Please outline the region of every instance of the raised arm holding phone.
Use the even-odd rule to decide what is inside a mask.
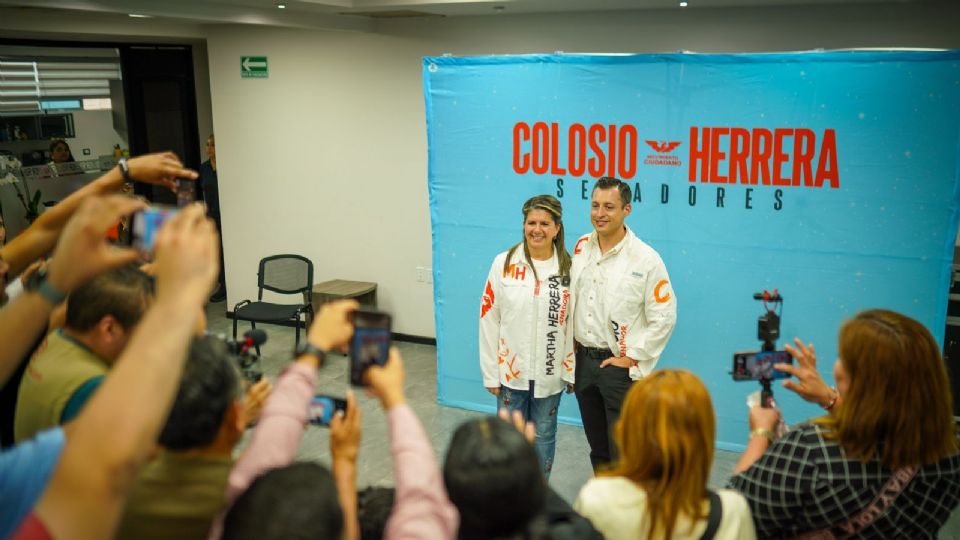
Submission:
[[[16,276],[29,265],[39,258],[49,253],[55,246],[67,222],[74,214],[83,202],[92,197],[98,197],[117,193],[127,180],[159,185],[175,190],[177,178],[194,180],[198,177],[195,171],[185,168],[177,156],[171,152],[162,152],[126,159],[122,166],[115,167],[100,177],[73,193],[39,216],[27,229],[0,248],[0,258],[9,264],[8,276]]]

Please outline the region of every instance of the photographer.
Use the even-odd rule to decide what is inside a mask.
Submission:
[[[929,331],[913,319],[889,310],[864,311],[842,325],[839,337],[839,357],[834,366],[835,390],[830,389],[817,372],[815,348],[796,339],[796,347],[786,346],[799,365],[776,364],[775,368],[798,378],[784,384],[806,400],[821,405],[829,414],[798,425],[781,438],[773,441],[773,431],[779,419],[779,410],[753,407],[750,412],[751,437],[729,483],[748,499],[759,537],[792,537],[800,534],[889,538],[934,537],[960,501],[960,464],[947,373],[937,345]]]
[[[338,538],[342,530],[344,539],[358,538],[355,468],[360,438],[360,413],[353,395],[348,393],[346,414],[336,416],[331,423],[332,476],[324,467],[309,463],[292,463],[306,422],[307,406],[314,393],[317,366],[321,359],[315,353],[305,353],[281,377],[263,411],[262,418],[247,450],[230,476],[227,501],[235,501],[224,519],[222,535],[228,539],[274,539],[309,530],[312,538]],[[403,361],[396,349],[392,349],[385,367],[371,366],[364,375],[364,381],[378,398],[387,414],[396,481],[396,503],[386,526],[386,538],[452,538],[456,525],[456,512],[446,497],[435,457],[421,425],[405,401]],[[323,306],[307,338],[312,345],[322,350],[342,347],[354,332],[347,315],[358,307],[355,301],[342,301]],[[211,538],[219,538],[220,532],[216,526],[211,532]],[[330,499],[335,489],[340,503]]]
[[[179,379],[189,337],[195,318],[216,274],[216,239],[212,224],[204,219],[202,207],[198,205],[184,209],[161,229],[156,248],[158,292],[155,303],[148,310],[117,365],[77,419],[62,428],[56,427],[0,455],[0,477],[6,479],[0,493],[0,536],[6,537],[20,525],[20,534],[27,538],[42,535],[63,538],[107,538],[113,533],[133,477],[153,447]],[[21,358],[40,332],[50,311],[69,291],[106,270],[131,263],[139,254],[107,245],[105,232],[123,216],[143,207],[143,203],[129,198],[90,196],[63,230],[45,285],[25,293],[0,313],[0,334],[10,340],[0,364],[4,369]]]
[[[129,339],[154,296],[154,280],[132,265],[125,265],[96,277],[72,291],[67,304],[65,326],[52,332],[31,359],[21,380],[16,404],[14,436],[16,443],[31,438],[41,431],[67,422],[75,417],[97,389],[121,355]]]
[[[396,486],[395,501],[392,514],[387,522],[384,539],[421,538],[425,540],[452,538],[455,534],[458,516],[456,510],[446,494],[437,460],[423,427],[410,406],[406,402],[404,390],[405,374],[402,359],[396,348],[391,348],[388,361],[384,367],[374,365],[367,370],[365,379],[373,394],[378,398],[387,417]]]
[[[227,512],[215,521],[209,538],[257,538],[272,531],[283,536],[284,527],[309,526],[318,533],[338,538],[345,523],[350,531],[348,538],[356,538],[356,519],[355,463],[359,439],[359,410],[352,395],[347,396],[347,415],[335,417],[331,423],[331,452],[333,456],[333,477],[325,468],[312,464],[292,465],[307,422],[307,410],[316,388],[318,370],[324,353],[302,353],[283,371],[265,405],[247,448],[230,473],[226,492]],[[315,350],[328,351],[343,347],[354,331],[348,315],[359,305],[354,301],[348,300],[323,305],[311,326],[306,339]],[[315,499],[301,507],[287,504],[299,493]],[[271,484],[282,486],[274,499]],[[289,511],[273,508],[274,504],[284,505]],[[266,492],[265,502],[258,496],[258,492]]]
[[[131,492],[116,536],[118,540],[147,540],[205,538],[214,518],[222,511],[227,478],[234,464],[233,451],[243,434],[248,420],[246,400],[241,392],[241,376],[224,342],[212,335],[193,339],[175,400],[159,438],[158,454],[142,469]]]

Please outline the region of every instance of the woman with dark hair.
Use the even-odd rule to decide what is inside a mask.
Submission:
[[[459,539],[509,538],[516,534],[529,529],[534,518],[542,512],[548,488],[539,468],[537,453],[520,432],[507,421],[492,416],[463,423],[455,432],[450,442],[444,465],[443,476],[448,495],[460,513]]]
[[[750,412],[751,437],[730,484],[744,494],[750,504],[757,530],[762,537],[788,537],[800,535],[821,538],[934,538],[960,500],[960,464],[948,377],[938,345],[925,327],[909,317],[887,310],[869,310],[861,313],[842,325],[839,336],[839,357],[834,365],[835,390],[826,385],[817,370],[814,346],[795,339],[796,347],[786,346],[797,361],[797,366],[779,364],[775,367],[798,378],[784,384],[804,399],[821,405],[828,414],[793,427],[784,437],[774,440],[773,431],[779,419],[778,410],[755,407]]]
[[[57,164],[71,162],[75,161],[70,148],[66,141],[62,140],[54,140],[50,142],[49,150],[50,158],[52,163]]]
[[[485,417],[465,422],[456,430],[449,445],[443,469],[443,478],[449,499],[457,508],[460,518],[457,536],[458,540],[602,540],[602,536],[590,523],[549,487],[540,470],[539,459],[534,447],[535,427],[524,421],[519,411],[509,414],[502,408],[499,417]]]
[[[575,364],[572,325],[569,319],[573,302],[570,287],[571,258],[565,247],[561,203],[552,195],[537,195],[523,204],[523,241],[496,256],[490,269],[482,299],[479,328],[480,362],[484,385],[497,399],[498,409],[516,410],[536,426],[536,448],[544,476],[549,477],[556,449],[557,411],[563,390],[572,391]]]
[[[663,369],[655,371],[634,383],[624,400],[620,416],[612,432],[619,456],[608,470],[602,470],[582,488],[574,507],[591,522],[608,540],[659,539],[693,539],[708,538],[752,540],[756,537],[748,506],[743,496],[734,491],[724,490],[714,493],[707,490],[715,437],[715,417],[709,393],[701,380],[688,370]]]

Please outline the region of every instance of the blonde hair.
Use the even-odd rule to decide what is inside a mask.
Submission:
[[[957,445],[952,400],[946,369],[939,348],[929,331],[917,321],[895,312],[886,310],[871,310],[860,313],[842,325],[839,336],[839,356],[850,382],[842,404],[832,415],[816,419],[816,423],[826,428],[826,437],[838,441],[849,457],[866,462],[878,458],[883,466],[893,469],[913,465],[934,463],[957,451]]]
[[[670,538],[681,513],[689,518],[691,525],[706,517],[701,506],[707,492],[707,482],[713,458],[715,433],[715,417],[709,393],[699,378],[688,370],[657,370],[635,383],[625,398],[619,419],[614,427],[614,437],[620,456],[609,470],[600,472],[601,476],[619,476],[628,478],[645,490],[647,497],[647,511],[651,517],[648,538]]]
[[[522,213],[525,221],[531,210],[540,210],[548,212],[558,227],[558,233],[553,242],[558,258],[560,277],[568,278],[572,263],[570,255],[566,249],[564,237],[564,229],[562,221],[562,206],[559,200],[550,195],[543,194],[527,199],[522,208]],[[506,275],[513,255],[517,248],[522,245],[525,258],[528,264],[533,270],[535,280],[540,281],[536,269],[532,262],[526,240],[510,248],[505,259],[503,271]]]

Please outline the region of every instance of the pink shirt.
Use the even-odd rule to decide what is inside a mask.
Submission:
[[[385,530],[385,539],[454,539],[457,534],[459,517],[456,509],[447,497],[440,469],[429,441],[416,415],[408,405],[404,404],[391,408],[387,416],[391,441],[395,480],[395,504]]]

